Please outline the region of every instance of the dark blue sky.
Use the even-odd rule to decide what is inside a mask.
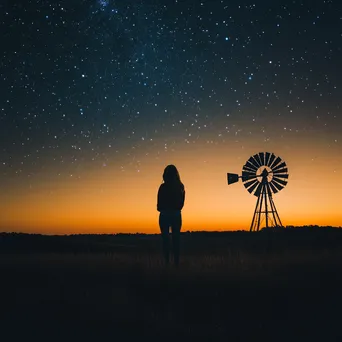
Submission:
[[[201,141],[213,141],[219,144],[227,144],[237,139],[241,142],[256,135],[263,135],[265,140],[290,134],[293,141],[293,133],[319,132],[331,140],[331,145],[340,144],[342,122],[340,110],[341,85],[342,7],[340,1],[186,1],[117,1],[107,0],[27,1],[3,1],[0,5],[0,30],[2,57],[0,61],[0,139],[1,183],[19,174],[32,176],[47,165],[61,169],[93,162],[102,165],[111,160],[118,160],[117,168],[122,167],[123,160],[135,158],[140,153],[154,153],[158,150],[167,151],[170,146],[179,149],[185,144]]]

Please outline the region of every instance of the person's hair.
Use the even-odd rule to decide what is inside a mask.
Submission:
[[[173,164],[166,166],[165,170],[164,168],[163,179],[166,184],[167,183],[175,183],[182,184],[179,173],[177,169]]]

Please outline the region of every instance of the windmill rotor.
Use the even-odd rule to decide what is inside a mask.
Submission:
[[[258,231],[262,222],[262,215],[266,221],[266,229],[270,226],[277,227],[283,227],[273,200],[273,194],[277,193],[280,191],[287,185],[289,176],[287,164],[279,157],[273,153],[267,152],[259,152],[248,159],[242,168],[242,175],[227,173],[228,184],[236,183],[241,178],[244,186],[248,192],[258,198],[250,230],[253,231]]]

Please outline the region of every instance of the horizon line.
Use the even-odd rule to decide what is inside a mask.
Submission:
[[[160,232],[153,233],[135,232],[128,232],[106,233],[77,233],[61,234],[35,233],[11,231],[0,231],[0,235],[28,235],[51,236],[73,236],[88,235],[101,236],[105,235],[109,236],[122,235],[160,235]],[[250,229],[239,229],[237,230],[191,230],[181,231],[181,234],[190,233],[226,233],[243,232],[250,233]],[[271,230],[276,228],[281,229],[286,229],[291,228],[289,229],[300,228],[320,228],[327,229],[325,228],[338,229],[342,229],[342,226],[320,225],[303,225],[299,226],[289,225],[288,226],[278,227],[270,227],[267,229]],[[255,232],[260,232],[268,228],[264,227],[259,230]]]

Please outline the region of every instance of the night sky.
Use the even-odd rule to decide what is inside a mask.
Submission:
[[[164,167],[172,162],[177,166],[186,189],[186,201],[183,212],[183,230],[248,229],[256,201],[241,184],[227,185],[226,172],[241,173],[242,166],[251,155],[263,151],[273,152],[285,160],[289,168],[289,184],[274,199],[284,225],[303,224],[342,225],[340,194],[342,190],[342,121],[341,108],[342,86],[342,4],[338,1],[270,0],[256,1],[230,0],[176,1],[98,0],[22,1],[3,0],[0,5],[0,32],[2,57],[0,61],[0,204],[0,230],[55,233],[94,232],[158,232],[156,197]]]

